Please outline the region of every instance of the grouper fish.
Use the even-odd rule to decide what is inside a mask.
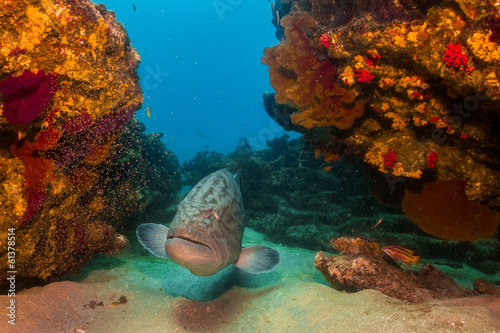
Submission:
[[[242,238],[244,231],[245,214],[242,197],[238,183],[231,173],[224,168],[203,178],[188,194],[179,205],[178,210],[169,228],[160,224],[148,223],[139,225],[136,232],[140,243],[153,254],[163,259],[171,259],[179,265],[190,270],[192,274],[199,276],[207,276],[212,275],[232,264],[250,273],[261,273],[268,272],[276,268],[280,261],[280,256],[278,252],[270,247],[259,245],[242,248]]]

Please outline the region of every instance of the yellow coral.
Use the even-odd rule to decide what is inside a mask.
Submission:
[[[427,121],[417,117],[415,118],[413,118],[413,122],[415,125],[420,127],[423,126],[427,125],[428,122]]]
[[[382,88],[393,85],[395,84],[395,80],[392,78],[388,77],[384,77],[379,80],[379,87]]]
[[[48,20],[48,16],[40,11],[39,9],[33,6],[28,6],[26,11],[26,15],[29,21],[28,28],[23,33],[21,37],[19,48],[24,49],[31,51],[35,48],[36,45],[40,43],[41,39],[43,38],[47,28],[46,23]]]
[[[439,128],[446,128],[450,125],[445,121],[443,120],[445,119],[439,118],[436,122],[436,127]]]
[[[384,112],[388,110],[389,110],[390,107],[388,103],[384,102],[381,107],[380,110],[384,111]]]
[[[410,32],[409,32],[407,36],[408,41],[413,43],[417,43],[417,41],[418,33],[414,31]]]
[[[410,178],[419,179],[421,176],[423,172],[421,170],[411,171],[409,172],[404,170],[404,169],[401,163],[396,163],[394,166],[393,174],[396,176],[406,177]]]
[[[406,40],[407,28],[404,26],[395,26],[397,27],[391,26],[393,27],[388,27],[385,31],[385,35],[384,39],[388,38],[391,44],[404,48],[407,46],[407,38]]]
[[[344,81],[344,84],[351,85],[355,83],[356,83],[355,73],[354,72],[351,66],[345,66],[343,71],[340,75],[340,78],[343,83]]]
[[[354,58],[354,63],[355,61],[354,68],[357,69],[363,69],[365,67],[365,63],[364,58],[360,55],[356,55]]]
[[[54,16],[60,19],[60,24],[64,25],[71,20],[71,15],[70,10],[66,7],[62,1],[45,0],[41,0],[42,6],[44,9],[47,15],[52,16]]]
[[[98,22],[99,22],[95,31],[90,34],[88,38],[88,42],[92,47],[94,49],[98,49],[96,50],[102,51],[104,46],[107,42],[107,38],[106,31],[107,30],[106,25],[103,19],[99,19]]]
[[[405,128],[406,126],[406,122],[397,114],[393,112],[388,112],[384,114],[385,117],[392,120],[392,128],[396,130],[401,130]]]
[[[467,40],[467,44],[471,50],[474,55],[478,58],[484,61],[497,63],[500,62],[500,46],[496,43],[490,41],[491,32],[488,33],[476,32]]]

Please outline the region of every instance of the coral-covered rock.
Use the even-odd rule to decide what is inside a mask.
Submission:
[[[330,256],[318,251],[315,260],[315,266],[330,284],[333,288],[349,291],[357,291],[367,289],[375,289],[391,297],[411,302],[422,302],[429,299],[455,298],[473,295],[473,291],[461,286],[441,272],[433,265],[425,264],[419,272],[405,271],[381,251],[380,247],[376,242],[362,238],[340,238],[331,240],[332,246],[343,254],[342,256]]]
[[[274,105],[265,109],[287,129],[290,122],[300,125],[300,130],[313,147],[319,147],[325,156],[346,152],[357,155],[373,170],[386,179],[386,187],[391,193],[433,179],[448,180],[458,176],[466,182],[465,197],[495,210],[500,210],[500,136],[498,130],[500,103],[500,47],[497,42],[499,9],[494,2],[474,0],[449,2],[433,1],[351,1],[349,10],[328,1],[316,1],[296,0],[294,12],[281,18],[286,38],[277,45],[265,50],[262,62],[268,65],[270,81],[276,92],[276,102],[289,104],[295,112]],[[321,45],[320,39],[329,41],[328,49]],[[355,106],[364,106],[363,112]],[[338,126],[338,119],[345,123]]]
[[[276,92],[275,98],[278,103],[291,103],[299,112],[291,115],[291,119],[294,123],[309,129],[324,126],[334,126],[340,129],[347,129],[353,126],[355,120],[361,117],[364,112],[364,105],[356,100],[357,93],[341,87],[335,82],[337,71],[335,67],[328,58],[321,59],[321,51],[318,45],[309,39],[308,34],[312,34],[311,28],[315,25],[314,19],[307,13],[288,15],[280,21],[285,28],[286,40],[271,48],[266,48],[261,62],[269,66],[269,75],[271,83]]]
[[[103,198],[96,190],[96,186],[116,148],[115,142],[142,102],[142,94],[136,70],[140,59],[121,24],[117,22],[113,12],[108,12],[103,5],[96,5],[87,0],[33,2],[33,1],[4,1],[0,9],[0,37],[2,44],[0,51],[0,171],[0,196],[2,204],[0,208],[0,277],[7,271],[7,230],[14,230],[16,241],[15,271],[17,285],[46,282],[78,269],[96,253],[113,253],[126,246],[127,240],[117,233],[103,212],[116,204]],[[2,278],[0,284],[4,284],[6,280]]]

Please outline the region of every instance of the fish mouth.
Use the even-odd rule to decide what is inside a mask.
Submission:
[[[207,276],[213,274],[220,269],[217,260],[217,256],[215,250],[210,246],[206,235],[202,232],[193,232],[193,230],[188,230],[190,231],[185,233],[176,232],[168,236],[165,245],[165,250],[169,258],[179,265],[190,270],[194,275],[203,276]]]
[[[177,239],[180,240],[185,241],[194,245],[205,247],[211,250],[213,249],[210,246],[203,242],[198,240],[193,239],[189,237],[180,235],[176,235],[174,236],[169,236],[167,237],[167,241],[169,240],[173,240]]]
[[[213,245],[213,240],[202,230],[198,228],[194,227],[188,228],[175,228],[172,233],[167,236],[166,246],[171,248],[175,248],[182,249],[185,251],[189,251],[192,253],[196,253],[202,256],[214,256],[216,251]],[[178,255],[181,254],[177,251]]]

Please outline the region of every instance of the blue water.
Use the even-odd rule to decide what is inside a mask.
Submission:
[[[147,127],[147,132],[165,132],[163,140],[169,149],[173,150],[181,162],[193,157],[197,152],[206,149],[226,153],[234,151],[240,137],[247,137],[253,149],[265,148],[265,141],[282,135],[283,131],[265,112],[262,105],[262,92],[271,91],[266,66],[259,64],[264,48],[279,43],[274,36],[274,28],[271,23],[271,3],[266,0],[249,0],[137,1],[135,13],[131,2],[120,0],[102,0],[108,9],[115,11],[118,20],[124,24],[134,47],[138,50],[142,60],[139,71],[144,92],[144,107],[135,114]],[[152,108],[151,118],[146,117],[146,105]]]

